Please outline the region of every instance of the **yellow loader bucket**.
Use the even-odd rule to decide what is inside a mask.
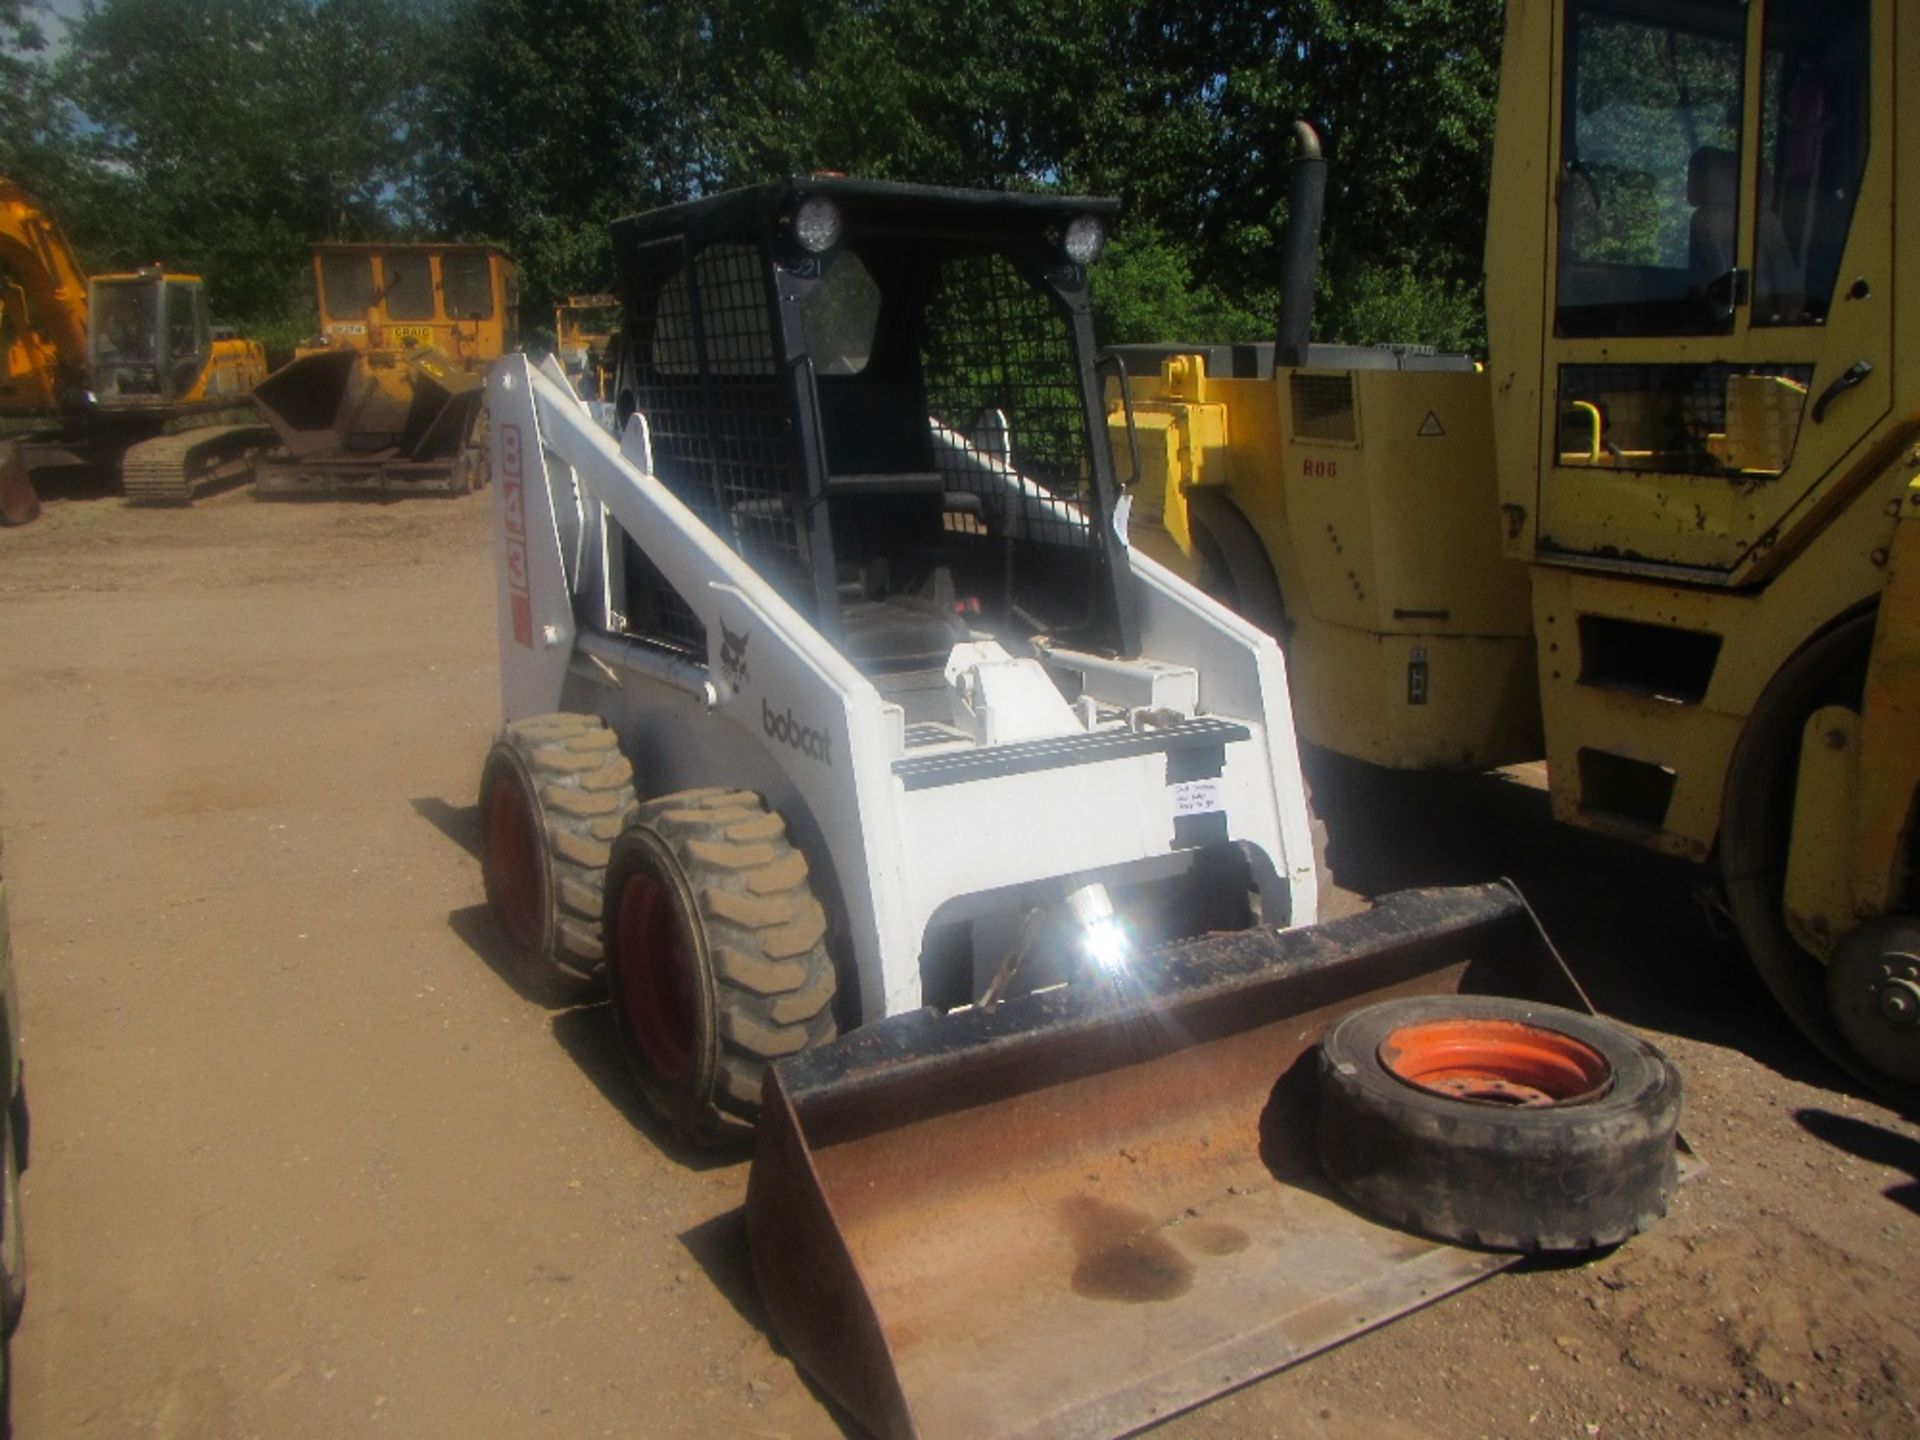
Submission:
[[[1491,994],[1591,1013],[1587,1002],[1513,888],[1489,886],[1396,893],[1365,914],[1298,931],[1220,934],[1146,957],[1123,988],[1065,987],[982,1010],[897,1016],[769,1068],[746,1207],[755,1273],[776,1332],[795,1361],[869,1432],[884,1437],[1108,1436],[1126,1433],[1308,1356],[1480,1279],[1520,1257],[1435,1242],[1370,1220],[1337,1195],[1316,1160],[1316,1045],[1341,1017],[1389,997]]]
[[[276,431],[281,451],[256,464],[257,490],[268,495],[367,492],[398,494],[466,490],[470,482],[462,460],[484,397],[484,376],[464,369],[432,349],[370,352],[343,349],[301,355],[257,385],[252,401]]]

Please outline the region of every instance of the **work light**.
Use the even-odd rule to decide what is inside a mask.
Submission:
[[[840,239],[842,223],[839,208],[828,198],[815,196],[804,201],[794,215],[793,232],[801,248],[813,254],[821,254],[830,249]]]
[[[1098,258],[1104,245],[1105,235],[1101,221],[1090,215],[1083,215],[1074,219],[1067,228],[1063,243],[1066,255],[1075,263],[1083,266],[1090,265]]]

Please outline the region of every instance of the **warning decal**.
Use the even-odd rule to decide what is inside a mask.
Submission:
[[[1218,776],[1174,783],[1171,787],[1174,793],[1174,813],[1176,817],[1213,813],[1224,809],[1220,780]]]
[[[519,425],[508,423],[500,426],[499,451],[502,460],[501,507],[506,575],[514,640],[521,646],[532,649],[532,616],[530,600],[521,438]]]
[[[1442,436],[1446,433],[1438,417],[1436,412],[1430,410],[1427,414],[1417,433],[1420,437],[1433,437]]]

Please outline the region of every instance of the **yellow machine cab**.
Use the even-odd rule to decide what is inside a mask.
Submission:
[[[484,364],[504,353],[515,330],[518,295],[515,267],[502,251],[490,245],[324,243],[315,247],[313,262],[323,345],[365,350],[433,348],[455,362]]]

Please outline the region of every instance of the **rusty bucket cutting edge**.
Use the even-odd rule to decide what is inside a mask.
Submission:
[[[1397,893],[1363,914],[1303,930],[1216,935],[1149,956],[1122,990],[1067,987],[982,1010],[897,1016],[770,1068],[746,1205],[755,1276],[777,1334],[795,1361],[865,1429],[881,1437],[1116,1436],[1163,1419],[1459,1289],[1519,1258],[1440,1245],[1370,1221],[1337,1199],[1319,1175],[1314,1134],[1314,1047],[1333,1022],[1352,1009],[1402,995],[1481,992],[1591,1010],[1517,890],[1490,885]]]

